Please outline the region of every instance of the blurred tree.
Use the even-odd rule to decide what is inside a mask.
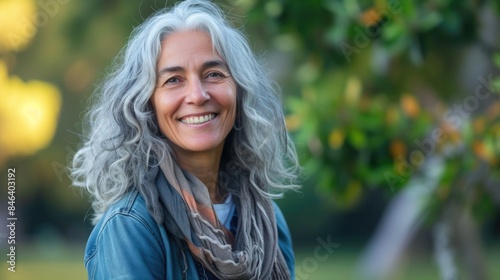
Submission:
[[[25,83],[16,77],[8,77],[5,64],[0,61],[0,97],[3,101],[0,104],[0,166],[9,157],[17,155],[29,155],[47,146],[50,142],[55,133],[57,120],[61,104],[61,100],[60,93],[57,87],[49,83],[38,81],[32,81]]]
[[[2,166],[9,157],[20,155],[30,155],[47,146],[51,141],[54,135],[61,104],[61,96],[58,88],[50,83],[39,81],[31,81],[26,83],[17,77],[10,77],[7,63],[13,60],[13,53],[26,48],[31,42],[37,31],[37,26],[28,20],[36,17],[36,2],[31,0],[15,1],[8,0],[0,2],[0,27],[3,31],[0,36],[0,97],[2,101],[0,105],[0,166]]]
[[[37,28],[30,20],[36,16],[36,2],[32,0],[21,0],[17,1],[13,0],[5,0],[0,2],[0,9],[1,13],[0,22],[0,28],[2,31],[0,35],[0,53],[4,54],[5,52],[12,51],[19,51],[27,47],[36,33]]]
[[[463,245],[459,249],[472,257],[464,261],[473,280],[486,278],[481,262],[480,244],[476,223],[486,219],[500,203],[499,177],[500,133],[499,67],[499,6],[497,1],[426,1],[422,2],[390,0],[364,1],[323,0],[305,1],[274,1],[240,1],[250,6],[248,20],[251,30],[260,30],[261,41],[273,42],[278,52],[293,55],[290,78],[283,81],[286,103],[290,113],[287,119],[287,125],[294,135],[308,175],[313,178],[305,183],[314,186],[339,207],[351,207],[357,203],[367,188],[382,188],[392,195],[408,188],[432,188],[417,204],[426,206],[419,209],[421,216],[426,215],[430,225],[440,225],[444,223],[452,229],[445,238],[453,238]],[[437,170],[430,158],[438,158],[444,165],[442,171],[426,187],[422,183],[408,184],[410,180],[425,176],[424,167]]]

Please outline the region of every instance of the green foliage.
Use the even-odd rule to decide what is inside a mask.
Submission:
[[[323,1],[257,1],[250,14],[261,21],[251,23],[262,29],[264,40],[275,42],[277,38],[294,38],[295,43],[291,49],[277,44],[277,49],[292,54],[297,67],[293,76],[298,78],[286,81],[286,106],[290,112],[286,122],[295,139],[307,173],[317,179],[312,182],[318,189],[339,206],[348,207],[356,204],[366,187],[380,187],[392,194],[403,187],[429,156],[439,155],[447,158],[446,171],[436,192],[436,198],[440,203],[447,201],[455,183],[466,180],[475,186],[473,204],[484,214],[491,204],[484,180],[471,180],[484,164],[491,180],[497,180],[500,150],[499,99],[496,92],[500,87],[500,78],[493,77],[491,85],[484,85],[490,93],[487,100],[479,100],[481,107],[457,116],[456,106],[471,108],[473,93],[465,91],[459,84],[461,62],[456,58],[463,57],[467,46],[484,44],[479,38],[481,14],[488,7],[498,8],[496,1],[457,1],[449,0],[420,2],[388,0],[368,1],[327,0]],[[500,68],[500,55],[491,55],[491,60]],[[266,12],[269,5],[280,6],[273,14]]]

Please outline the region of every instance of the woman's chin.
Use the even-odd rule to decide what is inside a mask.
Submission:
[[[222,151],[224,141],[192,141],[188,142],[183,145],[179,145],[178,148],[179,148],[185,152],[190,153],[208,153],[218,151]],[[196,139],[199,140],[203,140],[201,139]]]

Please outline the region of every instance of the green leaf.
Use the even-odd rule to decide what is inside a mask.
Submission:
[[[500,77],[495,78],[492,82],[492,86],[496,92],[497,93],[499,93],[500,91]]]
[[[387,41],[395,41],[399,39],[405,31],[405,29],[401,22],[394,22],[389,24],[383,29],[383,38]]]
[[[496,66],[500,68],[500,53],[495,53],[493,56],[493,61]]]
[[[428,14],[421,20],[420,25],[423,31],[427,31],[435,27],[441,23],[442,21],[443,20],[441,15],[437,12],[432,12]]]
[[[350,130],[348,136],[349,142],[356,148],[360,149],[365,147],[366,145],[366,138],[364,133],[358,129],[356,128],[354,128]]]

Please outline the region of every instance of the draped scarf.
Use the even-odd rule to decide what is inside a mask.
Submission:
[[[163,161],[156,167],[151,168],[146,175],[146,184],[136,187],[144,198],[149,212],[159,224],[163,224],[168,231],[178,238],[185,241],[193,256],[208,270],[220,279],[277,279],[290,279],[289,270],[279,247],[277,229],[273,206],[270,198],[264,196],[257,190],[244,184],[233,197],[238,215],[238,224],[235,236],[219,222],[213,207],[207,187],[196,177],[188,172],[181,169],[172,158],[165,156]]]

